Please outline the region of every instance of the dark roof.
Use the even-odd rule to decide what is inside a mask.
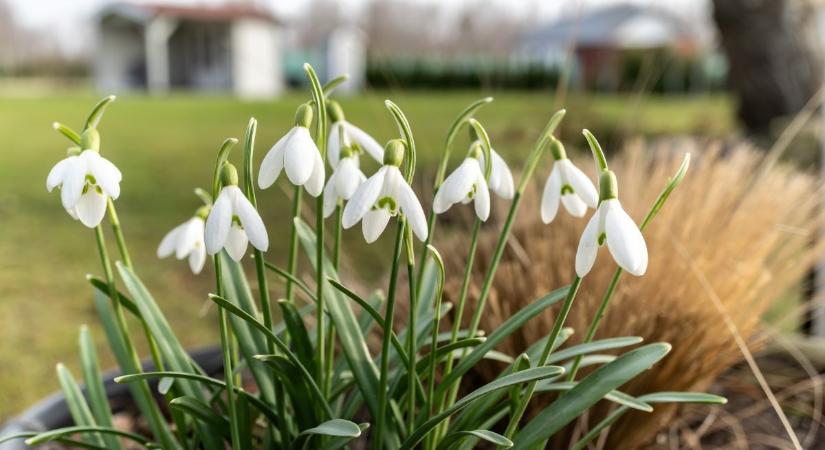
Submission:
[[[694,35],[689,24],[676,15],[655,6],[641,6],[629,3],[612,5],[596,9],[585,10],[578,14],[568,16],[551,23],[540,25],[525,34],[524,41],[529,46],[544,46],[550,44],[557,44],[566,45],[573,38],[578,46],[608,46],[616,44],[617,36],[623,25],[642,18],[658,22],[669,30],[675,38],[684,39],[689,39]]]
[[[188,20],[210,22],[227,22],[243,18],[254,18],[277,22],[276,18],[273,14],[254,5],[245,3],[230,3],[211,5],[183,5],[167,3],[139,3],[126,1],[114,3],[107,6],[102,10],[101,16],[117,15],[138,22],[144,22],[156,17],[167,17]]]

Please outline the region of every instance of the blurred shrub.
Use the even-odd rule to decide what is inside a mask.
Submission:
[[[647,372],[621,389],[632,394],[672,390],[704,390],[720,374],[743,358],[709,297],[706,287],[713,289],[749,346],[758,347],[759,322],[768,307],[799,285],[825,248],[812,244],[823,220],[817,208],[823,193],[813,177],[786,166],[774,166],[762,171],[766,155],[742,144],[704,149],[693,140],[681,140],[643,150],[638,142],[610,161],[618,176],[622,203],[638,223],[668,178],[675,170],[684,151],[694,154],[689,174],[645,233],[650,255],[649,271],[641,278],[624,275],[596,338],[631,335],[642,336],[646,342],[665,341],[673,344],[673,352],[653,371]],[[574,219],[563,211],[549,227],[540,222],[537,189],[531,189],[513,227],[513,237],[495,281],[481,328],[489,332],[533,299],[572,280],[575,250],[586,220]],[[587,276],[566,325],[576,330],[567,345],[575,344],[582,338],[616,266],[602,255],[593,271]],[[676,409],[658,406],[653,414],[633,413],[613,426],[605,448],[630,450],[650,441],[658,430],[672,419]],[[499,350],[515,355],[548,333],[555,319],[551,313],[530,322]],[[496,223],[485,226],[475,267],[469,306],[476,297],[501,226]],[[466,249],[461,238],[440,244],[448,264],[448,273],[460,273],[465,265]],[[608,404],[592,408],[588,421],[570,425],[566,438],[587,431],[587,424],[595,424],[607,413]],[[447,300],[455,301],[459,286],[454,283],[446,290]],[[496,374],[490,367],[477,374],[480,382]],[[552,448],[566,448],[569,440],[556,441]],[[590,168],[593,164],[581,160],[579,167]],[[705,287],[698,277],[707,278]],[[570,264],[555,265],[560,260]]]

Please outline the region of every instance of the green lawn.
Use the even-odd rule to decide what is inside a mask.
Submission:
[[[91,324],[99,345],[104,343],[84,275],[101,273],[94,245],[93,232],[69,218],[60,206],[59,194],[45,191],[45,177],[52,165],[66,154],[67,141],[50,128],[55,119],[77,128],[97,97],[81,93],[63,96],[35,97],[0,97],[0,137],[4,143],[0,164],[0,282],[0,421],[58,387],[52,369],[60,360],[77,369],[76,343],[78,327],[83,323]],[[161,98],[126,96],[110,106],[101,126],[103,154],[119,166],[124,176],[117,205],[136,267],[186,345],[202,345],[215,340],[215,318],[203,307],[212,282],[209,268],[199,277],[191,276],[185,264],[174,260],[157,261],[153,252],[165,232],[189,217],[199,203],[191,191],[197,186],[208,187],[215,151],[226,136],[240,137],[250,116],[259,120],[256,158],[260,161],[268,147],[291,126],[295,107],[305,98],[292,94],[273,102],[241,102],[224,97],[176,96]],[[582,148],[581,127],[589,127],[610,148],[622,135],[676,133],[725,134],[733,128],[732,105],[726,97],[650,97],[592,96],[573,98],[568,105],[569,116],[561,133],[571,147]],[[394,137],[394,126],[381,100],[390,96],[409,116],[421,154],[418,182],[428,180],[451,119],[479,93],[378,93],[340,100],[350,119],[383,140]],[[478,115],[490,133],[495,147],[514,163],[523,157],[552,110],[552,95],[542,92],[501,94]],[[283,262],[289,206],[281,189],[275,188],[259,194],[259,202],[273,242],[268,258]],[[350,250],[374,256],[387,246],[386,241],[367,247],[361,240],[351,239]],[[355,229],[346,235],[354,239],[361,232]],[[365,277],[380,275],[373,268]],[[240,164],[240,151],[235,152],[235,161]],[[112,363],[105,351],[106,366]]]

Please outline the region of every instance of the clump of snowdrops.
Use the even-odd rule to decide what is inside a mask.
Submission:
[[[383,146],[347,119],[340,105],[328,97],[343,76],[321,86],[311,66],[305,65],[312,96],[297,108],[294,127],[267,152],[256,175],[252,164],[257,122],[251,118],[245,132],[239,167],[230,158],[238,140],[229,138],[219,146],[210,190],[195,190],[202,203],[185,222],[168,233],[159,244],[158,257],[186,258],[193,273],[199,273],[210,257],[215,267],[215,292],[208,297],[217,305],[223,360],[223,376],[210,377],[186,353],[131,262],[114,203],[120,192],[121,171],[103,156],[98,125],[113,96],[95,106],[79,133],[60,123],[54,127],[72,142],[66,158],[57,163],[47,177],[47,189],[59,188],[63,209],[94,232],[104,278],[89,277],[107,341],[123,373],[116,381],[127,385],[152,434],[146,436],[114,428],[90,332],[81,329],[81,356],[86,395],[70,372],[60,365],[57,373],[75,425],[42,433],[24,433],[0,439],[25,439],[30,446],[55,441],[82,447],[120,449],[129,446],[166,449],[343,448],[356,439],[368,440],[370,448],[407,449],[471,448],[480,441],[503,448],[540,448],[558,431],[600,400],[619,405],[572,448],[580,449],[629,410],[652,411],[655,404],[666,402],[723,403],[723,398],[703,393],[655,392],[633,398],[617,389],[665,357],[671,347],[665,343],[641,344],[636,336],[592,340],[623,271],[641,277],[647,269],[648,251],[640,229],[619,202],[619,184],[593,134],[584,130],[600,174],[596,185],[570,161],[554,132],[566,112],[553,113],[525,162],[518,185],[474,112],[493,100],[487,97],[468,106],[450,126],[437,172],[432,211],[426,212],[412,187],[417,163],[414,133],[402,110],[388,99],[385,103],[400,133]],[[594,210],[580,239],[575,261],[556,261],[570,267],[571,283],[532,301],[494,330],[480,330],[479,321],[525,190],[547,155],[554,161],[541,200],[541,219],[550,225],[562,206],[571,216],[582,217]],[[441,300],[446,275],[439,251],[430,244],[439,213],[471,202],[476,218],[469,237],[467,265],[462,276],[462,289],[455,306]],[[603,245],[619,267],[582,344],[564,348],[566,318]],[[256,190],[271,187],[281,177],[294,186],[289,243],[287,268],[266,261],[270,240],[256,203]],[[465,304],[480,229],[488,218],[492,200],[510,204],[477,304]],[[395,217],[395,244],[386,261],[359,261],[342,268],[341,230],[360,223],[367,244],[376,240]],[[551,331],[520,355],[496,353],[496,345],[560,301],[562,305]],[[340,282],[339,273],[369,263],[390,265],[387,292],[364,297]],[[497,379],[460,397],[463,376],[485,357],[509,363]],[[643,230],[686,174],[688,157],[665,187],[640,225]],[[460,130],[469,127],[473,140],[453,172],[447,174]],[[529,421],[523,415],[537,392],[562,392]],[[148,341],[156,371],[144,372],[134,343],[139,332]],[[117,243],[117,261],[112,265],[102,226],[107,216]],[[315,224],[307,224],[299,216],[306,192],[314,201]],[[406,300],[410,317],[400,326],[394,324],[395,305]],[[254,297],[242,266],[254,265],[259,296]],[[360,159],[373,158],[381,167],[368,178],[361,170]],[[367,336],[377,330],[382,338],[380,352],[375,355],[367,345]],[[407,270],[408,298],[401,298],[397,284],[400,270]],[[285,297],[272,302],[269,284],[284,283]],[[438,321],[454,309],[453,328],[443,333]],[[301,281],[300,269],[314,272],[314,285]],[[137,332],[126,324],[131,315],[142,325]],[[472,312],[469,328],[460,327],[465,312]],[[306,255],[310,267],[298,267],[300,251]],[[576,375],[583,366],[597,367],[582,378]],[[597,353],[623,349],[617,357]],[[165,405],[158,403],[152,389],[157,389]]]

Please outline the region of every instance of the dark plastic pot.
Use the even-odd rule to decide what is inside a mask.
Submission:
[[[74,425],[64,398],[60,391],[39,402],[21,414],[7,421],[0,429],[0,437],[23,432],[40,432],[62,427]],[[110,371],[103,375],[105,389],[114,413],[121,411],[132,404],[131,396],[127,385],[115,383],[114,378],[121,375],[120,371]],[[223,367],[222,350],[218,347],[209,347],[195,350],[190,352],[192,357],[206,373],[211,375],[221,372]],[[27,450],[32,448],[24,444],[23,439],[19,439],[0,444],[0,450]],[[155,365],[151,361],[143,361],[143,371],[155,371]],[[151,386],[155,392],[157,380],[152,380]]]

